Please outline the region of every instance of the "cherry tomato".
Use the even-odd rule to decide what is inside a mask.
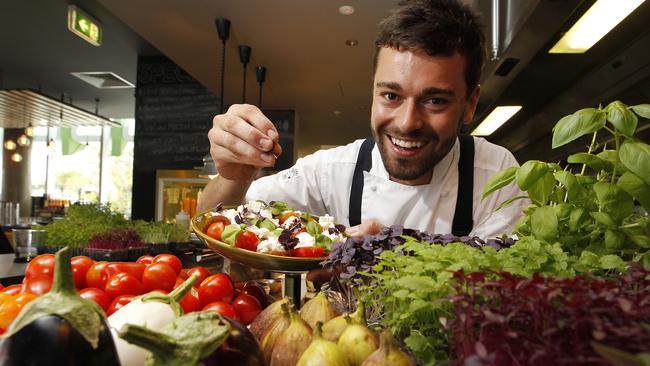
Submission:
[[[23,288],[24,287],[20,284],[15,284],[5,287],[2,291],[2,292],[10,295],[16,295],[22,292]]]
[[[298,217],[300,217],[300,214],[296,212],[291,211],[285,213],[280,216],[279,221],[280,225],[281,225],[288,219],[293,216]]]
[[[315,246],[313,247],[304,247],[296,248],[291,251],[291,255],[297,257],[323,257],[325,256],[325,252],[324,248]]]
[[[182,264],[180,260],[180,259],[173,255],[169,254],[160,254],[156,256],[155,256],[152,263],[156,263],[160,262],[165,263],[171,266],[175,271],[175,272],[177,276],[180,272],[182,268]]]
[[[185,314],[192,312],[201,310],[201,304],[198,296],[198,292],[195,288],[191,288],[185,296],[181,300],[179,303],[183,309]],[[173,287],[176,288],[177,286]]]
[[[0,283],[0,292],[3,291],[4,287],[5,286]]]
[[[188,269],[184,268],[183,267],[178,275],[178,278],[185,280],[188,278],[189,278],[188,271]]]
[[[46,275],[42,274],[28,279],[26,278],[24,282],[23,293],[28,293],[37,295],[41,295],[45,294],[49,292],[52,286],[52,278]]]
[[[142,284],[146,291],[161,290],[169,292],[174,288],[177,279],[175,270],[169,265],[162,262],[153,263],[145,269],[142,278]]]
[[[134,295],[121,295],[117,297],[113,299],[113,300],[110,304],[106,312],[107,316],[109,316],[119,309],[132,301],[135,297]]]
[[[203,307],[202,311],[214,311],[221,315],[231,318],[231,319],[239,321],[238,315],[233,306],[225,302],[219,301],[214,302],[210,303]]]
[[[223,227],[230,225],[231,223],[230,219],[222,215],[218,215],[216,216],[212,216],[208,217],[206,222],[204,225],[204,230],[208,236],[214,237],[208,233],[208,230],[213,223],[219,222],[223,224]],[[214,239],[219,239],[220,237],[221,232],[219,232],[219,236]]]
[[[238,297],[237,296],[242,293],[243,288],[245,285],[245,283],[241,282],[239,282],[234,284],[234,297]]]
[[[86,288],[79,291],[79,296],[87,300],[92,301],[96,303],[106,312],[111,304],[111,299],[105,292],[100,289],[94,288]]]
[[[25,278],[30,279],[28,278],[34,277],[41,274],[46,275],[53,277],[54,268],[55,264],[55,258],[53,254],[43,254],[37,256],[29,262],[26,268],[25,273]]]
[[[153,259],[154,257],[150,255],[143,255],[136,260],[136,263],[140,263],[145,265],[146,266],[150,265],[153,261]]]
[[[260,241],[258,237],[254,233],[250,231],[242,231],[237,237],[235,241],[235,247],[236,247],[256,252],[258,245]]]
[[[105,284],[107,279],[105,276],[102,276],[102,272],[109,263],[109,262],[104,261],[96,262],[88,269],[86,275],[86,287],[92,287],[101,289],[105,288]]]
[[[30,293],[21,293],[23,294],[14,295],[0,303],[0,330],[4,332],[26,304],[32,301],[38,296]]]
[[[246,294],[241,294],[233,301],[232,305],[237,313],[242,324],[247,325],[253,322],[256,317],[261,311],[261,305],[259,301],[254,297]]]
[[[229,303],[233,300],[234,288],[230,278],[221,273],[207,277],[201,284],[198,290],[200,302],[204,306],[215,301],[223,301]]]
[[[109,262],[106,266],[101,273],[102,278],[107,280],[116,274],[121,273],[129,273],[133,275],[138,281],[142,281],[143,274],[146,267],[143,263],[125,262]]]
[[[225,226],[224,223],[220,222],[215,222],[211,224],[207,227],[206,234],[207,235],[212,238],[217,240],[221,240],[221,235],[224,230]]]
[[[110,278],[106,283],[105,291],[107,295],[112,298],[122,295],[138,295],[143,294],[145,290],[141,282],[131,274],[126,272],[122,272],[115,275]]]
[[[81,289],[86,287],[86,276],[88,271],[92,266],[95,262],[90,258],[86,256],[76,256],[71,259],[71,263],[74,281],[76,289]]]
[[[198,287],[203,281],[204,280],[211,275],[208,269],[202,266],[197,266],[187,270],[187,273],[188,277],[194,275],[195,273],[198,277],[196,282],[195,287]]]

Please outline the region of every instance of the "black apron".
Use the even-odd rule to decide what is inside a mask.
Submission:
[[[457,199],[452,227],[452,234],[459,236],[463,236],[467,235],[472,231],[473,225],[472,215],[473,205],[474,142],[472,136],[466,135],[459,135],[460,149],[460,155],[458,165],[458,186]],[[361,207],[364,182],[363,171],[369,172],[372,166],[372,160],[371,153],[374,146],[374,140],[368,137],[362,144],[359,152],[354,171],[350,194],[349,207],[349,218],[350,226],[355,226],[361,224]]]

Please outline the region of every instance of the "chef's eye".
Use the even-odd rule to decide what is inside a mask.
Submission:
[[[448,103],[449,102],[445,99],[441,98],[431,98],[427,100],[426,103],[429,104],[437,106],[444,105]]]
[[[385,92],[387,93],[382,93],[383,98],[384,98],[389,101],[394,101],[398,100],[398,95],[394,93],[390,92]]]

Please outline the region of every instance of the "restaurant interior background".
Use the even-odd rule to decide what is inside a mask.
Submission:
[[[0,136],[2,140],[2,188],[3,214],[7,202],[20,202],[20,216],[31,217],[32,197],[49,196],[48,205],[61,208],[70,202],[99,200],[134,218],[161,219],[156,206],[163,197],[155,175],[165,171],[183,170],[199,187],[207,179],[198,177],[208,146],[206,134],[221,105],[245,102],[261,105],[282,130],[285,155],[280,167],[289,166],[295,159],[323,147],[339,145],[368,135],[371,98],[371,65],[376,24],[397,2],[392,0],[303,1],[297,0],[190,1],[158,0],[31,0],[0,2]],[[583,139],[556,150],[551,150],[551,129],[558,119],[578,109],[621,100],[627,104],[650,103],[650,2],[644,2],[585,53],[557,54],[548,51],[592,4],[594,0],[465,0],[482,14],[491,55],[481,82],[482,93],[475,119],[467,132],[472,132],[497,106],[522,106],[518,112],[486,138],[511,150],[519,160],[538,159],[561,161],[587,144]],[[101,30],[101,45],[95,46],[67,29],[70,5],[79,10]],[[231,22],[229,38],[222,42],[215,26],[216,18],[227,18]],[[242,44],[251,47],[249,63],[241,63],[239,48]],[[645,121],[639,124],[639,138],[650,140],[649,123]],[[264,81],[258,82],[256,69],[259,65],[267,69]],[[182,206],[182,195],[172,203]]]

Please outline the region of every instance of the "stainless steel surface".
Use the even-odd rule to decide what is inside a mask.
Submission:
[[[29,260],[37,255],[37,247],[46,243],[45,242],[47,232],[45,230],[27,229],[12,229],[14,244],[16,255],[16,259],[22,259]]]

